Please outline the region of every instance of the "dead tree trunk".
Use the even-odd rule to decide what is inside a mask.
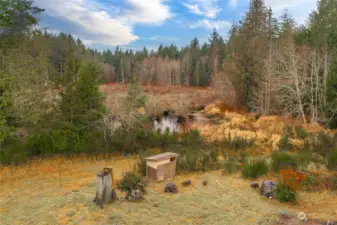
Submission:
[[[97,185],[96,196],[94,200],[93,201],[103,209],[103,205],[107,203],[109,203],[113,200],[118,198],[117,197],[116,193],[114,188],[113,190],[113,173],[112,168],[104,168],[102,171],[98,172],[97,177],[97,181],[98,181]]]

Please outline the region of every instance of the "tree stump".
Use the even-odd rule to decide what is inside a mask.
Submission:
[[[107,203],[110,203],[112,200],[117,199],[115,188],[113,188],[113,175],[112,168],[104,168],[103,170],[97,173],[97,187],[95,199],[92,201],[95,202],[97,206],[98,204],[103,210],[103,205]]]

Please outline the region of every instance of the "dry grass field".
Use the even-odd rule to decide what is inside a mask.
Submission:
[[[147,103],[145,109],[146,115],[152,115],[160,113],[168,108],[176,110],[176,112],[180,114],[184,114],[188,113],[189,109],[194,106],[205,105],[217,98],[215,94],[212,89],[206,88],[186,87],[182,86],[142,86],[144,93],[147,98]],[[107,95],[106,104],[111,108],[117,108],[121,98],[125,96],[128,87],[126,85],[116,84],[112,83],[112,84],[101,85],[100,90]]]
[[[109,160],[87,161],[83,159],[75,160],[50,159],[18,168],[2,168],[0,174],[1,179],[0,200],[0,224],[4,225],[17,224],[44,224],[48,225],[59,224],[159,224],[226,224],[230,225],[237,224],[274,224],[278,217],[280,209],[295,214],[300,211],[305,211],[310,218],[332,218],[337,219],[337,195],[329,192],[313,193],[299,192],[299,203],[295,205],[279,203],[275,200],[270,200],[260,195],[249,187],[250,181],[242,179],[239,175],[222,176],[220,171],[205,173],[181,174],[175,177],[173,181],[178,185],[179,193],[175,194],[164,193],[164,186],[168,181],[152,185],[148,189],[148,193],[143,201],[139,203],[126,202],[122,199],[108,205],[102,210],[92,202],[95,194],[96,184],[96,172],[106,165],[113,166],[116,180],[120,179],[123,172],[133,169],[134,158],[117,158]],[[192,187],[181,187],[180,183],[187,178],[192,180]],[[116,192],[120,198],[124,197],[124,193]],[[208,181],[207,187],[202,185],[202,181]]]

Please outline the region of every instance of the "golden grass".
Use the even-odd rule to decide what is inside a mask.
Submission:
[[[132,203],[122,200],[106,205],[104,210],[100,210],[92,201],[94,197],[96,188],[96,172],[107,165],[113,166],[116,179],[120,179],[122,173],[131,170],[135,161],[132,159],[117,158],[109,161],[88,161],[78,162],[60,159],[44,160],[36,164],[19,168],[5,168],[0,171],[2,185],[0,191],[0,208],[1,224],[5,225],[10,224],[107,224],[226,224],[230,225],[243,224],[272,224],[278,216],[279,210],[287,210],[295,214],[300,211],[305,211],[310,218],[325,218],[329,217],[337,219],[337,195],[330,192],[312,193],[299,192],[299,205],[280,204],[275,200],[269,200],[249,188],[250,181],[241,179],[240,175],[221,176],[219,171],[204,173],[183,174],[176,176],[173,180],[178,186],[179,194],[168,194],[163,192],[165,186],[168,181],[150,185],[145,200],[139,203]],[[63,183],[60,187],[57,169],[63,160]],[[184,179],[189,179],[193,182],[190,187],[182,188],[180,184]],[[207,187],[202,185],[202,181],[208,181]],[[119,197],[124,197],[123,193],[117,192]],[[264,178],[269,178],[269,174]]]

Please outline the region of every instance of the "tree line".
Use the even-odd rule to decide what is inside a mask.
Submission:
[[[152,50],[150,51],[145,47],[140,51],[127,50],[123,51],[118,45],[113,52],[109,49],[102,51],[97,51],[96,49],[86,48],[80,39],[74,39],[72,35],[63,33],[53,34],[45,30],[43,33],[36,34],[40,39],[44,39],[45,48],[49,49],[49,60],[52,66],[50,73],[51,79],[62,83],[66,68],[66,60],[71,51],[73,51],[75,58],[87,61],[94,61],[102,65],[104,69],[101,77],[103,82],[114,82],[126,84],[135,76],[138,77],[142,84],[162,84],[189,85],[202,86],[209,85],[213,69],[211,61],[214,57],[211,52],[212,46],[217,46],[219,57],[218,70],[225,59],[226,51],[226,41],[214,30],[208,42],[200,45],[198,39],[194,38],[187,46],[180,48],[172,44],[168,46],[160,45],[156,51]]]
[[[160,45],[157,51],[149,51],[144,47],[142,51],[122,50],[118,46],[113,53],[111,50],[99,51],[85,47],[81,40],[64,33],[54,34],[35,28],[38,22],[37,18],[44,10],[34,6],[34,2],[30,0],[5,0],[0,2],[0,152],[1,162],[12,163],[28,157],[46,153],[63,153],[90,152],[94,149],[130,149],[136,146],[128,146],[138,137],[127,135],[122,131],[117,134],[111,130],[104,121],[115,121],[116,116],[103,106],[104,98],[99,91],[99,85],[103,82],[133,83],[124,102],[125,112],[137,118],[137,113],[131,112],[130,107],[144,105],[145,98],[138,96],[140,91],[134,80],[141,84],[190,85],[200,86],[209,85],[221,96],[231,103],[265,115],[274,114],[284,114],[301,117],[304,123],[315,122],[322,120],[331,128],[337,127],[337,24],[336,0],[319,0],[317,9],[311,13],[305,25],[297,26],[286,10],[280,18],[275,18],[271,9],[266,6],[263,0],[252,0],[248,11],[238,23],[233,25],[227,41],[214,30],[206,43],[200,44],[197,38],[181,49],[174,45],[165,46]],[[125,130],[130,121],[125,120],[119,128]]]

